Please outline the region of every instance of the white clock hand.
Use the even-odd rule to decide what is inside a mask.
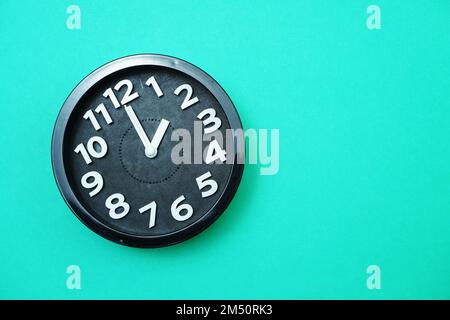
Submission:
[[[159,146],[170,123],[170,122],[164,119],[161,119],[161,121],[155,133],[151,142],[152,145],[155,149],[157,153],[157,151]]]
[[[124,107],[126,112],[130,119],[136,131],[144,146],[145,150],[145,155],[150,158],[152,158],[156,156],[156,150],[150,141],[143,128],[140,122],[131,106],[129,106],[125,105]]]

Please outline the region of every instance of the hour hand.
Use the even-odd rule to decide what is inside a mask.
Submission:
[[[132,107],[127,105],[124,106],[126,112],[132,123],[138,135],[144,146],[145,150],[145,155],[150,158],[152,158],[156,156],[156,150],[155,148],[150,141],[141,124]]]

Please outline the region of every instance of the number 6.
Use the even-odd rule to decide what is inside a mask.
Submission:
[[[193,209],[191,205],[187,204],[182,204],[178,206],[180,202],[184,201],[185,199],[184,195],[183,195],[179,197],[172,203],[171,208],[171,213],[174,219],[178,221],[184,221],[190,218],[193,214]],[[183,210],[187,210],[186,214],[182,215],[179,213]]]

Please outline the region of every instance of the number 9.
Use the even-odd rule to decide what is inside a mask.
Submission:
[[[87,173],[81,178],[81,183],[84,188],[89,189],[95,189],[90,192],[89,191],[89,196],[92,197],[96,195],[102,190],[103,186],[103,179],[100,173],[99,173],[95,171],[91,171]],[[87,180],[92,180],[91,183]],[[89,178],[93,178],[93,180],[92,179]]]

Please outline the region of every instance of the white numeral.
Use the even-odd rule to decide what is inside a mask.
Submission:
[[[179,205],[182,201],[186,200],[185,199],[184,195],[183,195],[179,197],[172,203],[171,208],[171,213],[174,219],[178,221],[184,221],[190,218],[193,214],[193,209],[191,205],[187,204],[183,204]],[[187,211],[186,212],[183,216],[179,213],[183,210]]]
[[[223,163],[226,159],[226,151],[222,149],[217,141],[218,140],[212,140],[209,145],[208,148],[205,159],[205,164],[209,164],[217,160],[219,160]]]
[[[95,189],[90,192],[89,191],[89,196],[92,197],[96,195],[102,190],[103,186],[103,179],[100,173],[99,173],[95,171],[91,171],[83,175],[81,179],[81,183],[84,188],[89,189]],[[87,180],[92,180],[91,183]],[[92,179],[89,178],[93,178],[93,180]]]
[[[98,114],[102,114],[102,115],[105,120],[107,124],[111,124],[113,121],[110,115],[106,109],[106,108],[103,103],[101,104],[99,104],[95,110],[96,113]]]
[[[82,156],[87,164],[93,163],[92,162],[91,156],[95,158],[101,158],[105,156],[108,148],[105,140],[102,138],[98,136],[94,136],[89,139],[87,145],[87,151],[83,144],[80,144],[73,150],[77,153],[81,153]],[[98,152],[93,145],[98,144],[99,148]]]
[[[117,85],[113,88],[117,91],[119,91],[122,86],[126,86],[127,88],[125,93],[121,101],[122,106],[123,105],[127,104],[132,101],[139,97],[139,94],[136,92],[132,93],[133,85],[131,81],[127,79],[125,79],[116,84]]]
[[[115,108],[119,108],[122,105],[124,105],[134,100],[140,96],[137,92],[132,93],[133,87],[133,85],[131,81],[127,79],[124,79],[117,83],[114,87],[114,91],[118,91],[122,88],[120,87],[126,86],[127,88],[125,93],[123,97],[120,102],[120,104],[116,96],[111,88],[108,88],[103,94],[104,98],[109,98],[113,104]]]
[[[151,228],[155,226],[156,214],[157,205],[155,201],[154,201],[149,204],[148,204],[141,208],[139,210],[140,213],[143,213],[149,210],[150,210],[149,228]]]
[[[159,97],[163,96],[163,93],[156,80],[154,77],[154,75],[147,80],[145,84],[150,87],[154,87],[153,88],[157,96]]]
[[[186,95],[183,102],[181,106],[182,111],[183,110],[191,106],[199,101],[200,100],[196,97],[192,98],[193,90],[191,86],[187,84],[183,84],[176,88],[174,92],[177,96],[182,92],[180,91],[187,91]]]
[[[207,190],[202,192],[202,198],[205,198],[210,196],[214,194],[218,189],[218,185],[216,181],[212,179],[207,179],[212,176],[210,172],[208,170],[208,172],[196,178],[196,180],[199,190],[201,190],[206,187],[211,187]]]
[[[105,204],[106,208],[110,209],[109,212],[109,216],[113,219],[120,219],[126,216],[129,212],[130,208],[129,203],[125,202],[125,198],[122,194],[118,193],[115,193],[110,196],[106,199]],[[122,208],[121,212],[117,212],[119,208]],[[114,202],[113,204],[113,200],[115,200]]]
[[[90,120],[95,130],[98,131],[102,128],[101,127],[92,110],[89,110],[84,114],[83,118],[87,120]],[[105,104],[99,104],[95,110],[95,112],[102,115],[107,124],[111,124],[113,122],[109,114],[104,105]]]
[[[83,118],[87,120],[89,119],[91,122],[95,130],[97,131],[101,129],[101,127],[98,122],[92,110],[89,110],[84,114]]]
[[[113,104],[113,105],[115,108],[119,108],[121,106],[114,93],[111,88],[108,88],[103,94],[103,95],[105,98],[109,98]]]
[[[209,134],[220,128],[221,124],[222,124],[220,118],[216,117],[216,112],[213,108],[209,108],[202,111],[202,112],[198,114],[197,118],[201,120],[202,119],[207,115],[209,116],[204,120],[203,119],[204,131],[205,134]],[[205,127],[210,124],[214,124],[213,125],[209,127]]]

